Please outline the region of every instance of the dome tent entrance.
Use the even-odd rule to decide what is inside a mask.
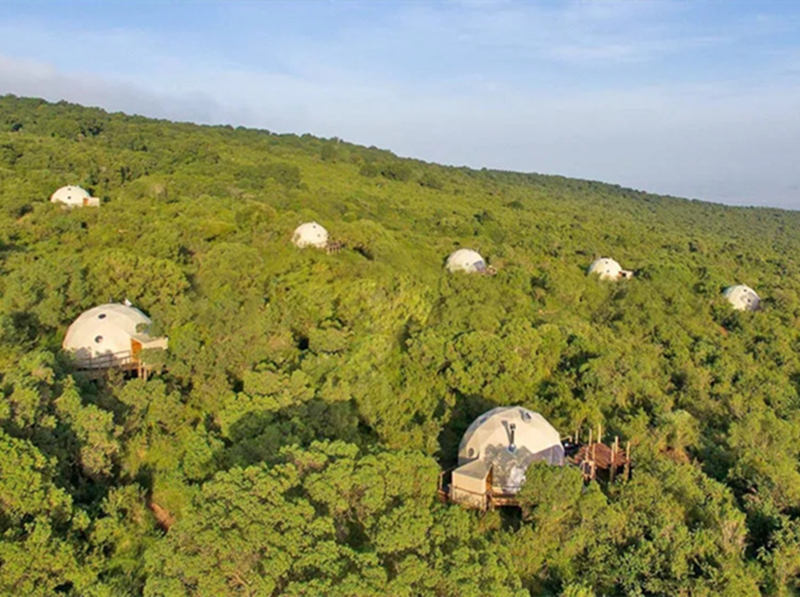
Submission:
[[[167,337],[152,337],[146,332],[153,321],[138,309],[127,304],[110,303],[98,306],[83,312],[69,327],[62,344],[64,350],[71,353],[77,368],[96,371],[112,368],[120,368],[128,370],[141,370],[145,366],[141,359],[141,351],[145,349],[166,349],[168,342]]]
[[[50,201],[54,203],[61,203],[69,207],[81,207],[85,206],[98,207],[100,203],[99,198],[93,197],[84,189],[78,186],[68,185],[56,190],[51,196]]]
[[[623,269],[618,262],[613,259],[605,257],[601,257],[593,262],[588,269],[588,273],[598,275],[603,280],[612,280],[629,279],[633,277],[633,271]]]
[[[292,241],[298,248],[311,247],[324,249],[328,246],[329,235],[326,229],[317,222],[308,222],[302,224],[295,229],[292,237]]]
[[[485,260],[478,252],[471,249],[462,248],[455,251],[448,256],[446,263],[446,269],[450,272],[456,272],[461,271],[471,273],[491,274],[495,273],[493,268],[487,265]]]
[[[534,462],[543,461],[555,466],[562,466],[565,461],[564,449],[558,432],[539,414],[520,406],[494,408],[477,418],[466,431],[460,444],[458,455],[458,467],[452,471],[449,496],[452,501],[485,510],[491,503],[500,503],[518,493],[525,481],[527,468]]]

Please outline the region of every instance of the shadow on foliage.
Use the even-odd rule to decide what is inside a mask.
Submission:
[[[317,440],[341,440],[361,446],[373,444],[378,440],[375,433],[359,419],[357,410],[353,402],[326,402],[317,398],[308,402],[274,411],[261,410],[247,412],[230,426],[226,446],[214,453],[214,460],[218,469],[222,470],[237,466],[244,467],[263,462],[274,463],[279,461],[281,448],[291,445],[307,446]]]
[[[2,339],[10,344],[19,344],[24,345],[34,342],[39,337],[40,333],[41,325],[36,315],[29,312],[15,311],[7,315],[5,324],[0,331],[2,335]]]
[[[67,491],[77,505],[88,505],[97,503],[104,498],[113,485],[116,471],[109,474],[94,475],[87,471],[82,462],[81,450],[87,442],[81,439],[67,416],[57,410],[55,403],[62,396],[64,376],[70,372],[69,359],[63,354],[57,353],[54,361],[42,363],[32,370],[30,375],[14,381],[3,377],[0,393],[10,408],[8,416],[0,419],[0,429],[11,437],[29,442],[52,464],[53,482]],[[16,403],[14,392],[16,383],[24,393],[35,396],[38,403],[35,413],[30,413],[33,420],[18,419],[12,412],[16,411],[27,412],[27,406]],[[20,425],[20,421],[25,421],[26,425]]]
[[[353,246],[353,251],[359,254],[365,258],[370,261],[374,261],[374,255],[370,249],[366,246],[362,244],[357,244]]]
[[[449,419],[444,425],[438,437],[440,452],[440,464],[446,468],[453,466],[458,462],[458,448],[464,433],[471,423],[481,414],[497,406],[496,404],[481,396],[462,394],[456,391],[456,401]]]

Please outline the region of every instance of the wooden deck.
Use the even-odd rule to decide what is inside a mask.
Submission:
[[[337,253],[346,247],[345,243],[342,241],[337,241],[331,240],[326,244],[325,249],[326,253],[333,254]]]
[[[615,454],[612,448],[602,443],[596,443],[591,446],[585,445],[581,446],[577,453],[573,458],[578,463],[588,460],[594,460],[598,469],[607,470],[613,466],[618,468],[623,466],[629,461],[622,450]]]
[[[631,462],[629,455],[629,447],[624,450],[619,449],[618,439],[610,446],[600,442],[581,445],[575,454],[567,460],[581,469],[586,480],[593,480],[601,473],[613,482],[621,473],[625,479],[629,478]]]
[[[75,366],[76,370],[80,371],[89,378],[96,379],[104,377],[108,370],[114,369],[123,371],[127,373],[132,373],[146,380],[149,376],[150,372],[150,368],[146,365],[136,356],[130,351],[124,351],[116,353],[109,353],[94,357],[80,358],[75,360]]]
[[[489,509],[493,509],[497,507],[519,506],[519,501],[516,494],[511,494],[495,493],[493,492],[487,496]]]

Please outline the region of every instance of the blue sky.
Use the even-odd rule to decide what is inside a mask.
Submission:
[[[104,2],[0,2],[0,92],[60,99],[151,116],[207,123],[226,123],[325,136],[391,149],[399,154],[442,163],[541,172],[603,180],[653,191],[737,204],[778,206],[800,209],[800,2],[694,2],[652,1],[513,2],[485,0],[437,2],[242,1]]]

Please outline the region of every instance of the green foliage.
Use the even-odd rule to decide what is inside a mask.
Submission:
[[[372,178],[377,176],[380,172],[378,166],[371,162],[366,162],[360,167],[359,173],[363,176]]]
[[[289,594],[362,595],[377,594],[414,595],[419,593],[477,595],[492,593],[509,596],[518,580],[500,565],[501,555],[470,563],[468,552],[457,555],[461,570],[452,570],[453,556],[468,549],[471,541],[481,541],[473,520],[467,517],[452,527],[449,513],[432,505],[432,487],[438,467],[434,461],[416,453],[378,453],[361,455],[354,445],[339,442],[284,449],[279,463],[271,467],[232,468],[205,484],[190,511],[148,555],[149,576],[144,595],[181,594]]]
[[[421,176],[419,179],[420,186],[427,187],[436,190],[443,190],[443,183],[439,177],[436,174],[426,171]]]
[[[378,166],[378,170],[381,175],[389,180],[402,181],[407,181],[411,179],[412,175],[412,169],[408,163],[403,161],[389,161]]]
[[[800,335],[800,215],[777,210],[733,208],[642,193],[616,186],[559,177],[437,166],[342,142],[238,128],[193,126],[7,96],[0,103],[0,593],[37,595],[569,595],[791,595],[800,591]],[[631,439],[636,466],[630,484],[584,487],[576,470],[533,466],[528,472],[520,511],[481,515],[435,502],[439,467],[453,463],[461,435],[473,418],[495,405],[522,404],[542,413],[565,434],[588,423]],[[59,347],[70,321],[90,306],[126,298],[153,316],[154,332],[169,335],[169,351],[148,358],[160,368],[148,381],[113,374],[95,381],[71,370]],[[460,245],[475,248],[498,270],[497,276],[448,275],[442,267],[447,254]],[[346,246],[334,254],[292,247],[291,231],[307,220],[317,220]],[[81,184],[104,201],[99,209],[64,210],[47,199],[62,184]],[[765,300],[759,312],[734,313],[719,293],[735,281],[752,285]],[[602,283],[584,273],[598,255],[611,255],[638,274],[626,283]]]

